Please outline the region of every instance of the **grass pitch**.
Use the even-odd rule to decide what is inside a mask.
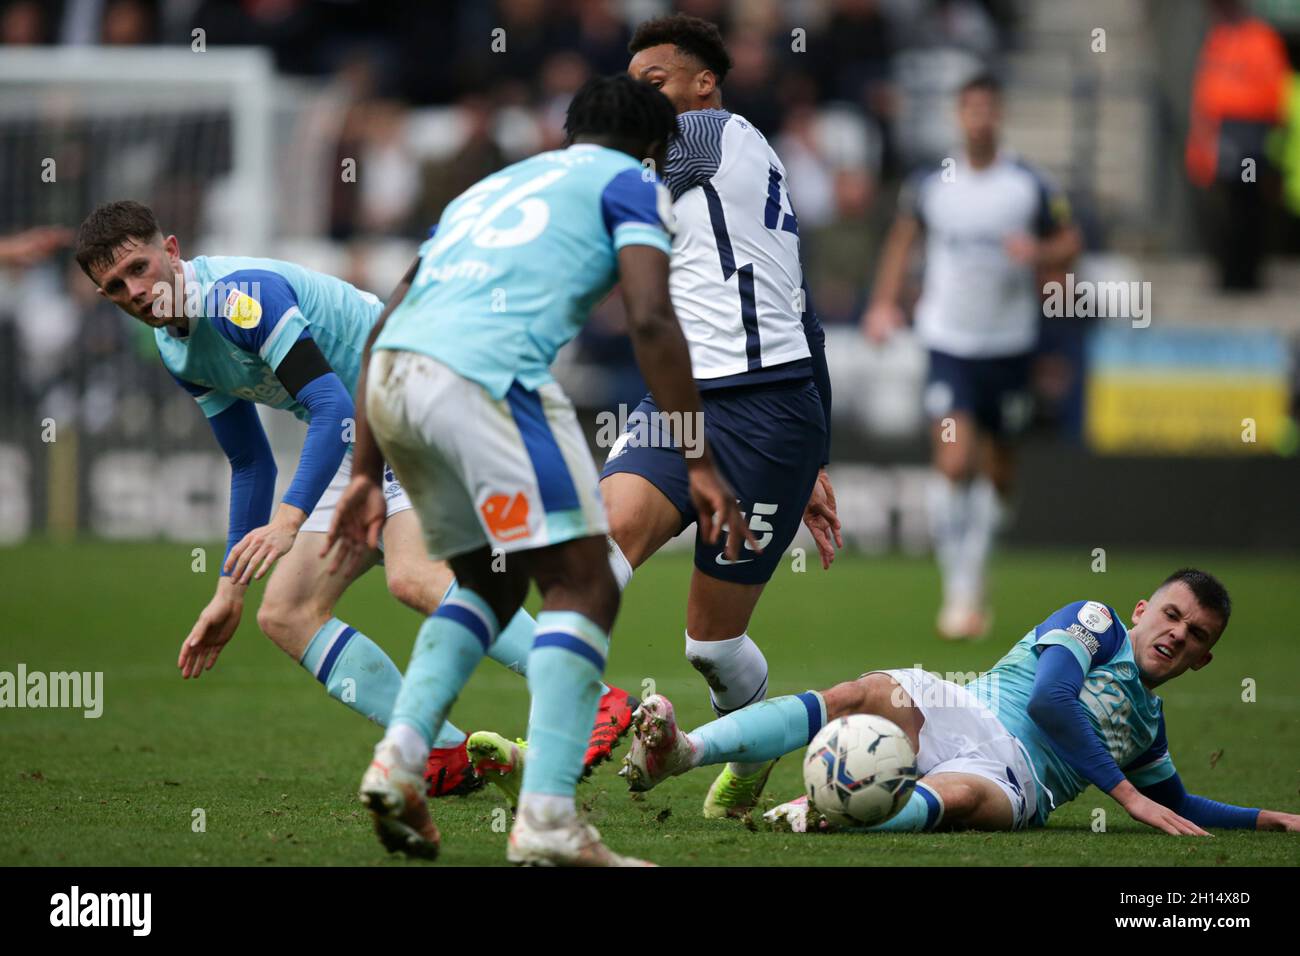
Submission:
[[[353,796],[379,730],[339,704],[255,629],[259,584],[250,595],[243,625],[213,670],[198,681],[182,682],[174,665],[180,643],[212,591],[213,576],[191,573],[190,545],[86,542],[65,546],[41,543],[0,550],[0,578],[6,582],[0,638],[0,671],[103,671],[104,711],[96,720],[68,710],[0,709],[0,865],[427,865],[385,855]],[[976,645],[946,645],[932,636],[937,574],[926,559],[841,557],[830,572],[781,570],[768,588],[751,630],[771,663],[771,696],[827,686],[871,668],[919,665],[942,672],[985,670],[1021,635],[1061,604],[1078,599],[1105,600],[1124,614],[1172,569],[1192,560],[1221,576],[1234,595],[1234,619],[1209,668],[1176,681],[1165,692],[1171,750],[1189,790],[1240,804],[1300,811],[1300,658],[1294,629],[1300,618],[1300,559],[1110,554],[1106,574],[1092,574],[1085,552],[1004,554],[993,568],[994,636]],[[1211,840],[1176,839],[1148,831],[1094,789],[1055,814],[1045,830],[1016,834],[854,835],[804,837],[751,831],[736,822],[703,820],[699,807],[713,774],[701,769],[634,800],[617,777],[615,760],[581,787],[579,797],[612,847],[668,865],[1300,865],[1300,835],[1223,831]],[[711,719],[704,686],[682,658],[684,603],[691,557],[665,553],[639,571],[625,596],[607,679],[636,693],[655,689],[672,697],[686,727]],[[445,846],[438,866],[504,864],[503,800],[492,789],[434,803]],[[452,715],[461,728],[523,735],[527,705],[525,681],[485,660]],[[380,572],[371,572],[346,596],[337,614],[376,640],[404,667],[419,619],[387,596]],[[790,755],[777,766],[767,790],[771,803],[799,792],[799,759]],[[1106,833],[1092,830],[1095,808],[1106,810]],[[1247,681],[1253,682],[1254,702],[1242,701]]]

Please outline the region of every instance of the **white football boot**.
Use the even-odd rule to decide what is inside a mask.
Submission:
[[[630,791],[637,792],[647,791],[669,777],[686,772],[695,766],[695,748],[676,723],[672,704],[667,698],[656,694],[647,698],[632,716],[633,739],[628,753],[624,758],[620,775],[626,778]]]
[[[763,819],[770,828],[777,831],[795,833],[820,832],[828,832],[831,828],[830,824],[815,810],[811,808],[806,794],[781,804],[763,813]]]
[[[401,851],[409,855],[430,860],[437,858],[440,847],[440,834],[429,813],[425,792],[426,785],[421,772],[412,772],[404,767],[397,744],[382,739],[375,749],[374,756],[362,779],[358,794],[360,801],[371,812],[380,841],[389,852]]]
[[[526,811],[517,814],[509,838],[507,852],[507,860],[515,864],[535,866],[594,867],[627,867],[654,866],[649,862],[616,854],[604,845],[597,830],[575,814],[557,826],[543,827],[535,824]]]

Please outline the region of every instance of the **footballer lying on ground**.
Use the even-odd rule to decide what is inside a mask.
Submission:
[[[1126,629],[1111,608],[1094,601],[1076,601],[1058,610],[1020,639],[993,669],[964,688],[918,669],[871,672],[820,693],[810,691],[757,704],[684,734],[676,727],[670,702],[659,695],[648,698],[633,718],[634,740],[623,771],[632,790],[643,791],[699,765],[723,763],[742,753],[752,760],[803,750],[826,721],[860,713],[881,715],[904,729],[915,751],[920,778],[911,797],[896,816],[867,830],[913,832],[940,829],[1010,830],[1044,825],[1050,812],[1076,797],[1091,783],[1114,798],[1134,819],[1169,834],[1206,835],[1205,827],[1300,831],[1300,815],[1232,806],[1187,793],[1169,756],[1162,702],[1152,691],[1185,672],[1206,666],[1231,614],[1230,596],[1214,576],[1185,568],[1167,578],[1149,599],[1138,601]],[[830,829],[800,798],[771,809],[764,818],[779,827],[804,832]]]
[[[77,261],[105,298],[152,328],[162,362],[177,383],[195,398],[232,466],[231,503],[226,555],[216,592],[181,647],[178,663],[184,677],[198,677],[211,667],[240,624],[246,588],[279,560],[259,607],[256,621],[265,634],[349,707],[386,726],[401,683],[401,672],[379,646],[332,614],[335,605],[351,582],[381,559],[373,550],[342,574],[332,575],[320,553],[337,503],[351,475],[353,402],[364,342],[384,306],[376,297],[332,276],[273,259],[202,256],[182,261],[177,238],[163,234],[151,209],[137,202],[122,201],[99,206],[82,224],[77,238]],[[390,470],[384,480],[383,554],[389,592],[426,617],[434,612],[454,580],[448,565],[427,558],[417,515]],[[277,470],[254,403],[285,409],[310,423],[296,472],[277,510],[270,514]],[[468,765],[464,734],[448,723],[432,745],[426,767],[430,796],[468,792],[483,783]],[[586,757],[588,766],[607,757],[627,726],[634,703],[620,690],[606,692]],[[523,675],[533,632],[533,620],[521,611],[493,646],[491,657]]]

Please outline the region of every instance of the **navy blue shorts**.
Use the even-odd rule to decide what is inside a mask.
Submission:
[[[757,556],[746,543],[735,563],[725,559],[725,534],[711,546],[696,532],[695,565],[702,572],[717,579],[748,584],[766,583],[772,576],[799,527],[815,483],[824,451],[826,427],[819,391],[811,379],[702,392],[705,436],[721,474],[733,489],[763,554]],[[661,491],[681,513],[683,530],[697,519],[690,497],[686,464],[682,453],[669,445],[669,438],[636,425],[659,410],[652,397],[647,395],[629,417],[629,428],[618,440],[605,464],[601,477],[617,473],[639,474]]]
[[[1029,382],[1032,353],[992,358],[961,358],[930,349],[929,367],[923,401],[926,414],[933,420],[939,420],[957,411],[969,413],[982,430],[998,438],[1011,438],[1022,432],[1029,423],[1032,412],[1032,399]]]

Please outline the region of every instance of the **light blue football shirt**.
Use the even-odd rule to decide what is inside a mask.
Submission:
[[[530,391],[553,380],[549,369],[559,349],[578,334],[591,309],[617,281],[617,251],[626,245],[644,244],[670,254],[671,199],[666,189],[632,155],[593,144],[581,144],[526,159],[480,181],[447,205],[435,235],[420,247],[420,265],[409,292],[390,315],[373,347],[426,353],[502,399],[515,380]]]
[[[1091,724],[1115,762],[1136,787],[1148,786],[1173,775],[1175,771],[1165,740],[1162,701],[1142,684],[1128,632],[1111,607],[1095,601],[1078,601],[1064,606],[1020,639],[994,667],[965,688],[994,712],[1004,726],[1024,744],[1038,779],[1038,824],[1044,822],[1053,805],[1058,808],[1081,793],[1089,783],[1058,755],[1028,712],[1040,652],[1049,645],[1065,646],[1077,658],[1085,676],[1079,696]]]
[[[354,395],[365,341],[384,306],[377,297],[342,280],[281,260],[241,257],[199,257],[184,263],[186,312],[191,315],[189,332],[181,336],[169,327],[154,330],[164,367],[193,395],[208,418],[219,414],[240,398],[289,411],[306,421],[309,413],[282,385],[274,372],[297,340],[310,336],[349,392]]]

